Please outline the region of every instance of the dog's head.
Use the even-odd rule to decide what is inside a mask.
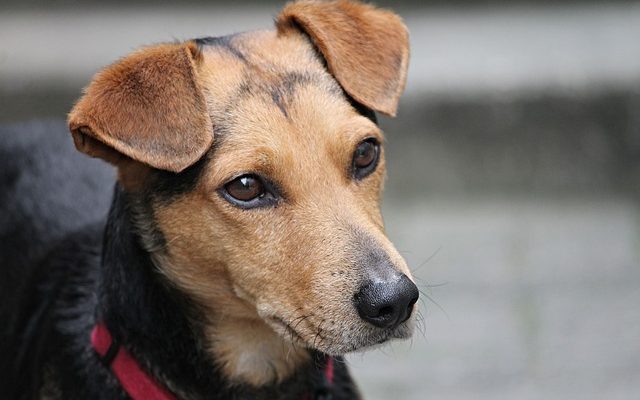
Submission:
[[[336,355],[411,335],[418,293],[406,264],[385,235],[379,206],[385,171],[383,137],[372,110],[394,116],[405,81],[408,58],[408,34],[398,16],[360,3],[304,1],[288,5],[276,20],[276,29],[150,47],[137,51],[98,74],[69,115],[70,129],[79,150],[117,165],[121,184],[142,205],[136,217],[144,244],[152,254],[160,271],[204,309],[210,347],[229,375],[255,384],[286,376],[288,368],[279,364],[306,357],[298,350],[287,350],[290,359],[274,360],[286,342]],[[247,371],[247,363],[260,364],[260,354],[237,354],[252,348],[251,343],[269,359],[269,372]]]

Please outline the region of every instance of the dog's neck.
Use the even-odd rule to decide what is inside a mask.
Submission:
[[[197,311],[182,293],[168,284],[155,269],[149,256],[141,247],[130,218],[130,203],[127,194],[117,185],[105,231],[102,264],[102,275],[100,283],[99,315],[116,339],[128,348],[135,358],[163,382],[172,382],[178,387],[168,387],[172,390],[201,387],[209,381],[215,381],[217,376],[214,367],[201,350],[203,346],[198,336],[194,334],[197,317]]]
[[[198,307],[182,292],[171,284],[167,278],[157,270],[150,256],[142,247],[131,220],[131,199],[117,184],[105,232],[100,287],[98,318],[103,320],[113,336],[129,350],[142,366],[181,398],[199,398],[219,392],[221,398],[246,395],[252,398],[299,398],[298,394],[309,390],[321,373],[315,365],[323,365],[326,356],[313,353],[316,363],[308,363],[285,382],[279,385],[272,384],[257,388],[246,385],[230,384],[207,349],[206,330],[201,321],[206,321]],[[240,348],[244,343],[234,343]]]

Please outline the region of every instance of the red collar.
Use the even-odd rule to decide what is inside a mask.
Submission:
[[[99,323],[94,326],[91,335],[91,343],[95,351],[101,356],[104,363],[110,366],[114,374],[120,383],[125,392],[134,400],[152,399],[163,400],[176,400],[176,397],[145,372],[144,372],[139,364],[127,350],[112,339],[111,335],[104,323]]]
[[[119,345],[112,337],[104,323],[101,322],[95,325],[91,333],[91,343],[94,349],[100,356],[104,364],[109,366],[120,383],[125,392],[134,400],[144,400],[148,399],[161,400],[177,400],[175,396],[144,371],[139,364],[127,350]],[[324,390],[330,390],[334,380],[334,362],[333,358],[328,356],[324,370]]]

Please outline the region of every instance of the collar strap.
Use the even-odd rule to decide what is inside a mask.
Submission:
[[[327,355],[325,365],[323,369],[323,374],[321,380],[316,388],[312,391],[306,393],[302,398],[302,400],[331,400],[333,397],[334,371],[334,364],[335,362],[333,357]]]
[[[145,372],[129,352],[116,341],[112,337],[104,323],[98,323],[94,327],[91,333],[91,343],[94,349],[98,354],[104,364],[110,367],[125,392],[134,400],[152,399],[161,400],[176,400],[176,397]]]
[[[333,397],[334,369],[334,359],[330,356],[326,356],[326,363],[323,372],[322,382],[321,386],[316,389],[314,395],[314,400],[331,400]]]
[[[132,400],[144,400],[148,399],[161,400],[177,400],[175,396],[144,371],[132,355],[113,338],[104,323],[101,322],[95,325],[91,333],[91,344],[105,366],[110,367],[122,387]],[[334,380],[334,360],[332,356],[327,356],[323,374],[323,381],[321,385],[314,393],[314,399],[331,399]]]

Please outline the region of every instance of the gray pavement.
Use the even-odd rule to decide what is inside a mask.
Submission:
[[[557,90],[591,90],[611,85],[622,86],[640,82],[640,47],[636,44],[640,35],[640,2],[607,3],[581,5],[492,7],[486,8],[471,7],[451,9],[425,8],[400,10],[411,32],[412,57],[407,91],[465,94],[470,91]],[[181,5],[180,7],[112,8],[84,9],[80,6],[55,11],[4,10],[0,15],[0,88],[21,90],[28,85],[84,85],[93,73],[139,46],[158,42],[212,35],[219,35],[251,29],[270,28],[272,19],[279,10],[278,6],[207,6]]]

